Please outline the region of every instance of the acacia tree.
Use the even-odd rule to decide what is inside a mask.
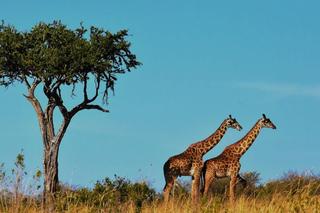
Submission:
[[[58,21],[51,23],[40,23],[36,25],[29,31],[23,32],[19,31],[13,26],[4,23],[0,24],[0,85],[7,87],[17,82],[25,85],[27,90],[25,96],[35,110],[40,128],[43,146],[44,198],[53,195],[58,189],[58,154],[60,145],[64,135],[73,117],[82,110],[99,110],[103,112],[109,112],[102,104],[96,104],[97,97],[102,95],[103,103],[107,101],[110,91],[114,92],[114,87],[117,75],[126,73],[140,64],[130,50],[130,44],[126,39],[128,35],[127,30],[122,30],[116,33],[112,33],[96,27],[92,27],[88,30],[81,26],[73,31]],[[76,92],[81,94],[81,102],[68,109],[64,101],[67,86],[72,88],[72,95]],[[62,123],[56,128],[54,121],[54,112],[56,108],[62,114]],[[35,91],[39,88],[45,98],[45,104],[36,97]],[[87,91],[92,84],[91,93]]]

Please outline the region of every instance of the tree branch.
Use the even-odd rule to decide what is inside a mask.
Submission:
[[[31,86],[26,77],[24,75],[24,81],[28,89],[32,88],[31,87]]]
[[[85,75],[83,91],[84,95],[84,102],[87,102],[88,101],[87,86],[87,75]]]
[[[35,80],[31,85],[28,83],[27,82],[28,89],[28,95],[24,95],[27,99],[32,105],[37,115],[38,121],[40,128],[43,140],[43,143],[46,148],[48,145],[49,140],[48,139],[46,121],[44,113],[40,103],[34,94],[35,90],[40,83],[42,81],[38,80]],[[28,85],[29,84],[29,87]]]
[[[53,139],[52,137],[52,143],[54,143],[58,146],[60,146],[60,144],[70,122],[70,119],[65,117],[57,133]]]
[[[38,80],[35,80],[32,84],[31,86],[30,83],[26,80],[28,79],[25,79],[26,85],[27,83],[28,90],[28,94],[27,98],[35,98],[34,93],[34,92],[36,88],[40,83],[42,81]]]
[[[86,105],[82,108],[85,109],[94,109],[104,112],[109,112],[109,110],[105,109],[99,105]]]
[[[34,92],[36,88],[39,84],[40,82],[39,80],[35,80],[32,84],[31,86],[28,82],[29,86],[27,85],[29,87],[28,90],[28,95],[24,95],[29,101],[33,106],[37,113],[38,114],[42,116],[43,115],[43,111],[40,103],[36,97],[35,98]]]
[[[46,84],[44,88],[44,92],[48,99],[48,105],[46,109],[46,115],[48,130],[49,128],[50,139],[53,140],[56,135],[54,129],[53,118],[53,114],[55,107],[58,107],[64,119],[64,122],[67,121],[69,122],[69,113],[67,109],[64,105],[62,100],[60,87],[61,83],[61,82],[56,81],[51,87],[51,83]]]
[[[70,116],[69,112],[65,106],[61,103],[62,104],[57,105],[61,113],[65,119],[70,119]]]
[[[100,86],[100,79],[99,75],[96,79],[95,86],[95,93],[93,97],[92,98],[88,98],[88,94],[87,89],[88,79],[86,74],[85,76],[83,89],[84,97],[83,103],[87,104],[91,103],[96,100],[97,96],[98,97]]]
[[[61,87],[60,86],[62,83],[60,79],[59,79],[52,85],[51,89],[52,87],[52,91],[50,92],[55,92],[57,90],[59,90],[57,89]]]
[[[90,99],[89,98],[88,103],[90,103],[94,101],[98,96],[100,85],[100,77],[98,77],[96,83],[95,95]]]
[[[59,87],[56,91],[49,94],[50,96],[54,101],[55,107],[56,105],[59,109],[64,118],[68,120],[70,116],[69,117],[69,113],[66,107],[64,106],[63,101],[61,95],[61,91]]]
[[[49,98],[47,109],[46,107],[45,114],[46,116],[48,129],[49,137],[52,138],[55,136],[55,130],[53,120],[54,120],[53,117],[53,113],[56,106],[56,104],[50,99]]]
[[[69,113],[71,119],[76,113],[77,113],[82,110],[87,109],[89,110],[94,109],[104,112],[109,112],[109,110],[105,109],[99,105],[95,105],[80,103],[82,104],[80,104],[72,109]]]

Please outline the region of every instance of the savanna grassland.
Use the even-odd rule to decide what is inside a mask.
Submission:
[[[192,203],[190,197],[190,182],[178,182],[175,186],[171,199],[168,204],[164,204],[161,193],[154,190],[147,181],[133,182],[125,178],[117,176],[97,181],[93,187],[89,188],[69,186],[61,183],[59,192],[56,196],[55,207],[55,212],[171,212],[252,212],[320,212],[320,176],[315,174],[290,172],[284,174],[281,178],[264,183],[260,183],[260,177],[258,172],[249,172],[241,174],[247,181],[247,185],[245,188],[241,185],[237,186],[237,202],[233,205],[229,204],[227,196],[228,179],[221,179],[215,182],[211,190],[211,196],[208,198],[202,198],[197,206]],[[41,192],[41,171],[36,171],[34,175],[25,173],[24,154],[18,154],[14,167],[8,174],[2,163],[0,167],[0,212],[43,212]]]

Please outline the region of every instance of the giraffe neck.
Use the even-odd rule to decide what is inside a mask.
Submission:
[[[218,144],[226,132],[227,130],[227,123],[224,121],[216,131],[211,135],[205,139],[200,143],[202,149],[202,155],[206,154],[209,151],[217,144]]]
[[[253,143],[257,137],[261,130],[261,126],[259,120],[246,135],[237,143],[236,142],[236,146],[240,148],[240,149],[237,150],[237,154],[240,156],[242,156],[250,147]]]

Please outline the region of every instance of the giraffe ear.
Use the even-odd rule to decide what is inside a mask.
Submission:
[[[266,115],[264,114],[263,113],[263,118],[266,119]]]
[[[229,118],[232,119],[232,117],[233,116],[229,115]]]

